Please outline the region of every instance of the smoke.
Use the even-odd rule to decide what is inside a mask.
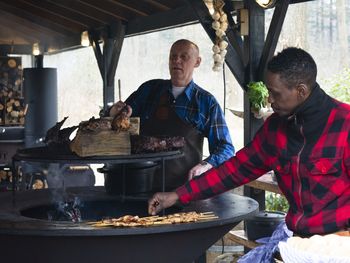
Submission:
[[[48,220],[53,221],[64,221],[81,222],[82,220],[80,209],[82,207],[82,203],[80,199],[78,197],[74,197],[73,200],[62,200],[57,202],[55,208],[57,209],[48,212]]]
[[[62,221],[81,222],[82,220],[81,213],[80,209],[84,206],[82,202],[78,197],[71,196],[67,193],[66,188],[63,171],[58,164],[50,164],[47,171],[47,177],[48,183],[51,189],[51,202],[55,205],[55,209],[48,212],[48,220],[53,221]]]

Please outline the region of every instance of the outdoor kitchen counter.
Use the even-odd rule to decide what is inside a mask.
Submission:
[[[258,213],[258,203],[253,199],[228,192],[210,199],[193,202],[183,207],[179,205],[166,209],[165,214],[194,211],[199,213],[204,212],[212,212],[218,217],[211,220],[167,225],[147,226],[149,227],[102,228],[92,227],[84,222],[89,221],[95,221],[107,217],[119,217],[125,215],[147,216],[147,201],[150,196],[144,195],[111,195],[107,193],[104,187],[77,187],[73,188],[51,188],[40,190],[16,191],[0,194],[0,245],[2,249],[1,258],[13,262],[25,262],[30,254],[32,262],[43,263],[81,262],[88,263],[104,262],[143,263],[191,263],[198,259],[208,248],[244,219]],[[71,153],[60,152],[46,148],[20,150],[13,158],[14,166],[16,162],[78,163],[130,163],[148,160],[159,161],[164,165],[165,160],[179,157],[183,153],[179,151],[150,154],[123,156],[81,158]],[[76,223],[68,221],[48,221],[48,212],[57,206],[58,201],[70,202],[75,198],[80,199],[83,204],[81,208],[82,222]],[[40,253],[32,254],[40,247]]]
[[[247,197],[226,193],[211,199],[194,202],[184,208],[179,206],[166,211],[168,213],[187,212],[191,211],[202,212],[212,211],[219,217],[213,220],[188,223],[142,227],[118,228],[95,228],[83,223],[51,221],[47,220],[47,211],[53,207],[55,203],[52,199],[59,193],[60,189],[46,189],[0,193],[0,235],[1,261],[18,263],[27,262],[45,263],[80,262],[88,263],[105,262],[140,263],[194,263],[212,245],[245,218],[258,212],[258,203]],[[103,187],[83,187],[81,188],[67,188],[64,197],[79,197],[86,208],[90,206],[92,212],[97,209],[112,212],[110,216],[116,217],[127,214],[147,216],[147,198],[121,199],[107,194]]]

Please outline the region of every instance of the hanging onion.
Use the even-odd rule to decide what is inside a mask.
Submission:
[[[213,71],[220,71],[226,55],[227,51],[228,42],[224,40],[226,33],[225,33],[228,28],[228,22],[226,13],[222,10],[225,4],[223,0],[202,0],[205,2],[210,2],[214,9],[214,13],[211,16],[214,21],[212,23],[212,27],[215,31],[216,38],[215,40],[215,44],[212,49],[214,54],[213,57],[214,62]]]

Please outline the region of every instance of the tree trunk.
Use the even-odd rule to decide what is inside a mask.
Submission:
[[[340,57],[340,61],[339,65],[343,68],[349,66],[348,58],[349,54],[348,49],[348,36],[346,22],[346,11],[345,0],[337,0],[336,3],[336,9],[338,21],[338,32],[339,50],[341,55]]]
[[[300,4],[292,5],[289,7],[288,11],[279,40],[279,48],[277,49],[282,49],[291,46],[299,47],[307,50],[307,3],[301,3]]]
[[[333,6],[334,4],[333,0],[330,0],[329,9],[329,42],[331,47],[332,47],[334,42],[333,39],[334,31],[333,33],[334,28],[333,23],[334,18],[336,19],[336,17],[334,17]]]

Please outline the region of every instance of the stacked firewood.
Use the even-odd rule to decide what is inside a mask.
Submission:
[[[11,90],[5,89],[4,89],[0,91],[0,124],[11,125],[24,125],[25,119],[26,109],[24,106],[24,102],[23,98],[19,97],[18,96],[17,92]]]
[[[5,182],[12,182],[12,171],[8,170],[0,170],[0,183]]]
[[[9,57],[0,57],[0,125],[24,125],[24,114],[22,87],[22,73],[21,58]]]
[[[12,190],[13,176],[12,170],[8,167],[4,167],[0,168],[0,192],[5,191]],[[17,183],[20,183],[22,180],[23,175],[22,170],[19,166],[16,172],[17,174]]]
[[[5,122],[5,124],[17,124],[24,125],[25,117],[26,110],[23,104],[23,100],[19,99],[11,98],[6,103]]]

